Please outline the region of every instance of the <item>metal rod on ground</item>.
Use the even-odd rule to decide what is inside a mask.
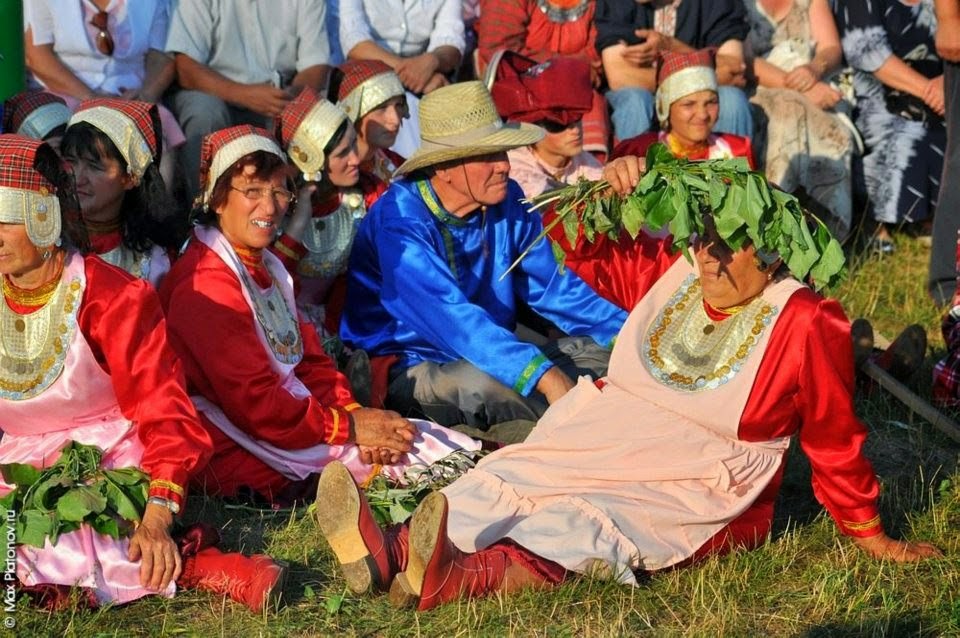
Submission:
[[[948,417],[876,364],[873,360],[867,359],[861,363],[860,369],[871,378],[905,405],[936,428],[955,441],[960,442],[960,424]]]

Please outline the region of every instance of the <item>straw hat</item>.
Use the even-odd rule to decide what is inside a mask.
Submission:
[[[28,91],[16,95],[8,100],[5,105],[4,122],[3,129],[9,132],[41,140],[54,131],[57,127],[66,125],[70,117],[70,111],[62,97],[43,91]]]
[[[543,138],[545,132],[539,127],[524,123],[504,123],[500,117],[490,93],[480,80],[447,85],[429,93],[420,101],[419,112],[421,145],[417,151],[397,169],[396,174],[403,175],[415,170],[445,162],[505,151],[535,143]]]
[[[28,238],[36,247],[46,247],[58,243],[61,231],[61,212],[56,186],[47,180],[36,168],[37,159],[44,154],[57,155],[49,145],[39,140],[15,134],[5,134],[0,136],[0,223],[25,224]]]
[[[160,149],[157,132],[159,128],[159,115],[156,104],[147,102],[114,98],[96,98],[82,101],[69,121],[68,127],[83,122],[88,123],[106,135],[116,147],[127,163],[129,174],[134,175],[137,179],[142,178],[149,165],[154,162]]]
[[[696,51],[680,53],[666,52],[660,53],[657,64],[657,75],[656,112],[662,128],[668,124],[670,107],[672,103],[688,95],[704,90],[717,91],[718,85],[715,72],[715,49],[702,49]]]
[[[312,88],[304,87],[297,97],[285,106],[278,121],[275,133],[284,151],[288,152],[290,160],[302,171],[305,181],[321,181],[326,158],[323,151],[342,124],[347,120],[347,116],[338,106],[327,100],[318,96]]]

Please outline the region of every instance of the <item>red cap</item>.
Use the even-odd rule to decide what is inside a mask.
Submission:
[[[562,125],[569,125],[581,119],[591,108],[593,97],[589,63],[583,59],[568,57],[556,57],[541,63],[511,51],[504,51],[497,62],[496,58],[490,64],[496,64],[491,91],[499,113],[506,120],[534,123],[544,119]]]

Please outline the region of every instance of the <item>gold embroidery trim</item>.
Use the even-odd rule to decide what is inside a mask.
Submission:
[[[864,531],[879,526],[881,523],[881,517],[878,515],[864,522],[854,522],[843,520],[842,522],[844,526],[852,531]]]
[[[340,425],[340,416],[338,411],[332,408],[329,408],[333,416],[333,430],[331,434],[328,438],[328,443],[332,443],[336,438],[339,433]]]
[[[165,488],[181,496],[184,496],[184,488],[177,484],[171,481],[160,479],[155,479],[150,482],[149,487],[150,489],[155,488]]]

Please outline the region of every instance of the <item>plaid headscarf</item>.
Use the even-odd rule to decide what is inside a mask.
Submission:
[[[204,207],[208,206],[217,181],[233,164],[246,155],[258,151],[270,152],[286,162],[286,158],[273,137],[264,129],[248,125],[238,125],[206,135],[202,140],[200,163],[200,188]]]
[[[138,178],[142,177],[148,166],[156,160],[160,147],[158,133],[160,129],[158,109],[156,105],[148,102],[110,98],[96,98],[81,102],[77,110],[69,121],[69,126],[82,122],[88,123],[104,133],[114,144],[127,163],[129,172]]]
[[[305,87],[297,97],[285,106],[277,123],[276,136],[282,147],[289,155],[290,159],[302,172],[307,181],[320,181],[326,158],[324,149],[347,118],[346,114],[337,106],[325,99],[320,97],[311,88]]]
[[[1,134],[0,139],[0,222],[26,225],[27,236],[35,246],[44,247],[53,245],[59,241],[61,230],[61,213],[56,186],[45,178],[36,168],[37,158],[44,153],[56,154],[50,146],[40,140],[14,134]]]
[[[391,98],[405,95],[405,91],[397,74],[384,62],[377,60],[350,60],[339,66],[334,74],[330,89],[330,97],[355,124],[368,113]]]
[[[70,111],[63,99],[56,95],[43,91],[27,91],[11,97],[4,106],[3,131],[42,140],[59,126],[66,124],[70,117]]]

